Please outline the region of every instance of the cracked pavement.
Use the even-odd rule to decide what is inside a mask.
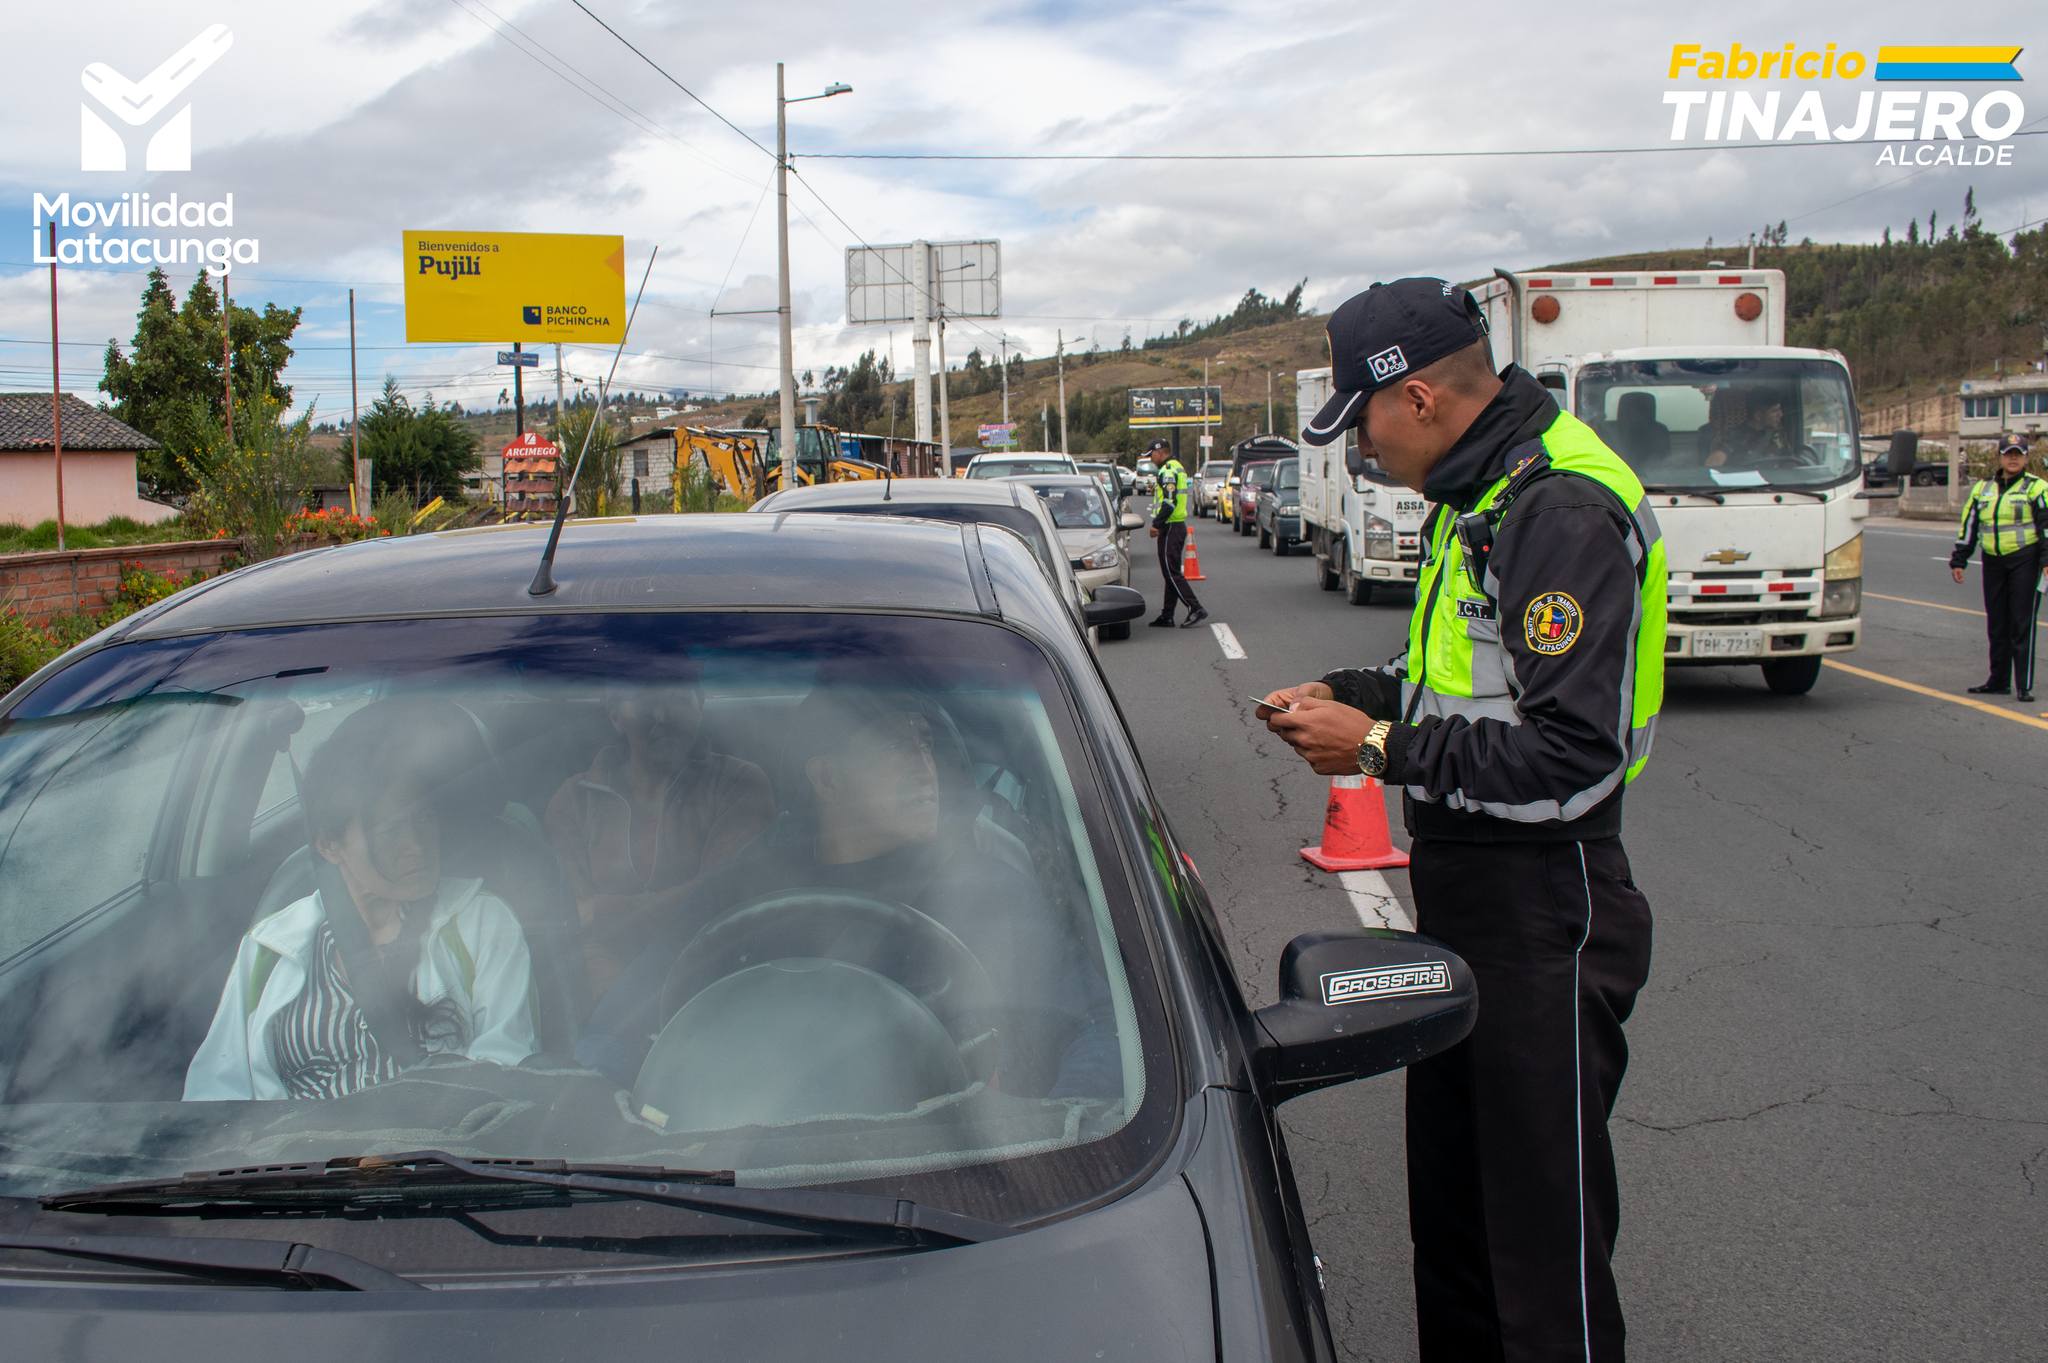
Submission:
[[[1626,844],[1657,921],[1652,974],[1628,1029],[1633,1058],[1613,1126],[1624,1203],[1616,1265],[1636,1356],[1663,1360],[2048,1358],[2048,1059],[2048,895],[2042,891],[2048,788],[2048,734],[1829,670],[1807,698],[1772,697],[1753,669],[1674,670],[1653,761],[1630,795]],[[1248,695],[1397,651],[1409,608],[1404,598],[1359,609],[1316,589],[1310,557],[1278,558],[1201,521],[1204,604],[1236,633],[1250,657],[1225,662],[1207,631],[1153,631],[1102,650],[1155,787],[1207,886],[1249,999],[1270,1000],[1279,951],[1294,934],[1360,921],[1337,879],[1306,868],[1296,849],[1317,839],[1326,785],[1252,719]],[[1389,1076],[1300,1098],[1282,1110],[1341,1358],[1396,1362],[1415,1358],[1399,1077]],[[1868,599],[1858,666],[1952,693],[1983,677],[1983,626],[1975,616]],[[1878,525],[1865,546],[1868,591],[1974,607],[1978,586],[1954,587],[1940,564],[1946,529]]]

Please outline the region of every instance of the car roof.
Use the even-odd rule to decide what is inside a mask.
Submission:
[[[1026,504],[1012,479],[969,481],[955,478],[933,477],[858,480],[807,485],[772,494],[755,505],[753,511],[786,510],[821,505],[881,502],[965,504]]]
[[[1015,460],[1025,460],[1040,461],[1050,459],[1057,459],[1072,462],[1072,457],[1057,451],[1012,451],[1001,453],[978,454],[972,457],[969,464],[980,463],[997,463]]]
[[[556,590],[543,598],[527,594],[549,531],[546,524],[505,525],[374,540],[286,555],[198,585],[116,626],[115,638],[136,638],[351,619],[597,610],[750,608],[889,609],[975,614],[1003,614],[977,577],[995,577],[996,559],[1014,556],[1028,566],[1031,581],[1044,581],[1026,547],[1012,537],[971,535],[968,527],[909,518],[706,514],[572,521],[565,526],[552,568]]]
[[[1013,474],[997,481],[1020,483],[1037,488],[1068,488],[1100,490],[1100,483],[1091,474],[1039,473],[1035,474]]]

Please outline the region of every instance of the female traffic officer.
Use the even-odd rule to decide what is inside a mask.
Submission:
[[[317,752],[306,770],[303,798],[316,860],[316,890],[257,922],[242,940],[207,1036],[188,1066],[186,1100],[336,1098],[386,1081],[431,1056],[448,1055],[515,1065],[534,1051],[528,948],[513,913],[476,880],[442,877],[438,811],[429,785],[436,708],[421,702],[380,701],[348,717]]]

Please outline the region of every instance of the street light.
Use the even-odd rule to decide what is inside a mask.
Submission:
[[[819,94],[789,98],[784,94],[784,63],[776,63],[777,105],[778,277],[778,300],[780,343],[780,416],[782,440],[782,487],[789,488],[796,486],[796,447],[798,442],[793,354],[789,252],[789,224],[787,178],[786,106],[790,103],[827,98],[851,92],[852,86],[835,81]]]

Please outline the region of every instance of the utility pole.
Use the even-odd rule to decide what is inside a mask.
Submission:
[[[782,469],[781,488],[788,489],[797,486],[796,458],[798,435],[796,423],[795,383],[793,366],[787,174],[786,102],[783,63],[776,63],[777,131],[778,258],[778,304],[780,343],[780,400],[779,407]]]
[[[1007,337],[1005,332],[999,339],[1001,360],[1002,420],[1004,424],[1008,424],[1010,420],[1009,397],[1007,377]]]
[[[1756,232],[1750,232],[1748,242],[1748,268],[1754,269],[1756,264]]]
[[[229,324],[230,313],[229,296],[229,275],[224,271],[221,278],[221,292],[223,343],[223,363],[225,428],[229,444],[233,444],[233,420],[232,363]]]
[[[940,428],[940,442],[949,463],[951,459],[949,397],[949,389],[944,342],[945,324],[943,310],[941,306],[937,328]]]
[[[515,361],[514,368],[515,437],[519,438],[524,436],[523,366]],[[515,357],[523,352],[523,342],[515,341],[513,349]]]
[[[929,315],[930,247],[925,241],[915,241],[911,248],[914,365],[913,384],[914,427],[916,439],[923,442],[932,441],[930,354],[931,341]],[[950,451],[946,455],[950,466]]]
[[[65,533],[64,489],[62,469],[62,434],[60,361],[55,224],[53,220],[48,223],[48,256],[50,263],[50,283],[52,350],[52,408],[53,440],[56,486],[56,548],[61,551],[65,549]]]
[[[1275,434],[1273,404],[1273,385],[1274,371],[1267,370],[1267,435]]]
[[[1061,405],[1060,438],[1060,451],[1063,455],[1068,454],[1068,423],[1066,391],[1064,384],[1064,349],[1063,332],[1056,332],[1056,368],[1058,379],[1058,397]]]
[[[1050,446],[1049,408],[1042,400],[1041,409],[1041,450]]]
[[[350,287],[349,294],[350,356],[351,370],[351,465],[350,506],[353,514],[361,515],[359,502],[361,481],[359,435],[359,395],[358,388],[354,289]]]
[[[564,380],[562,344],[558,341],[555,345],[555,372],[557,392],[556,426],[558,437],[562,431],[564,418]]]

